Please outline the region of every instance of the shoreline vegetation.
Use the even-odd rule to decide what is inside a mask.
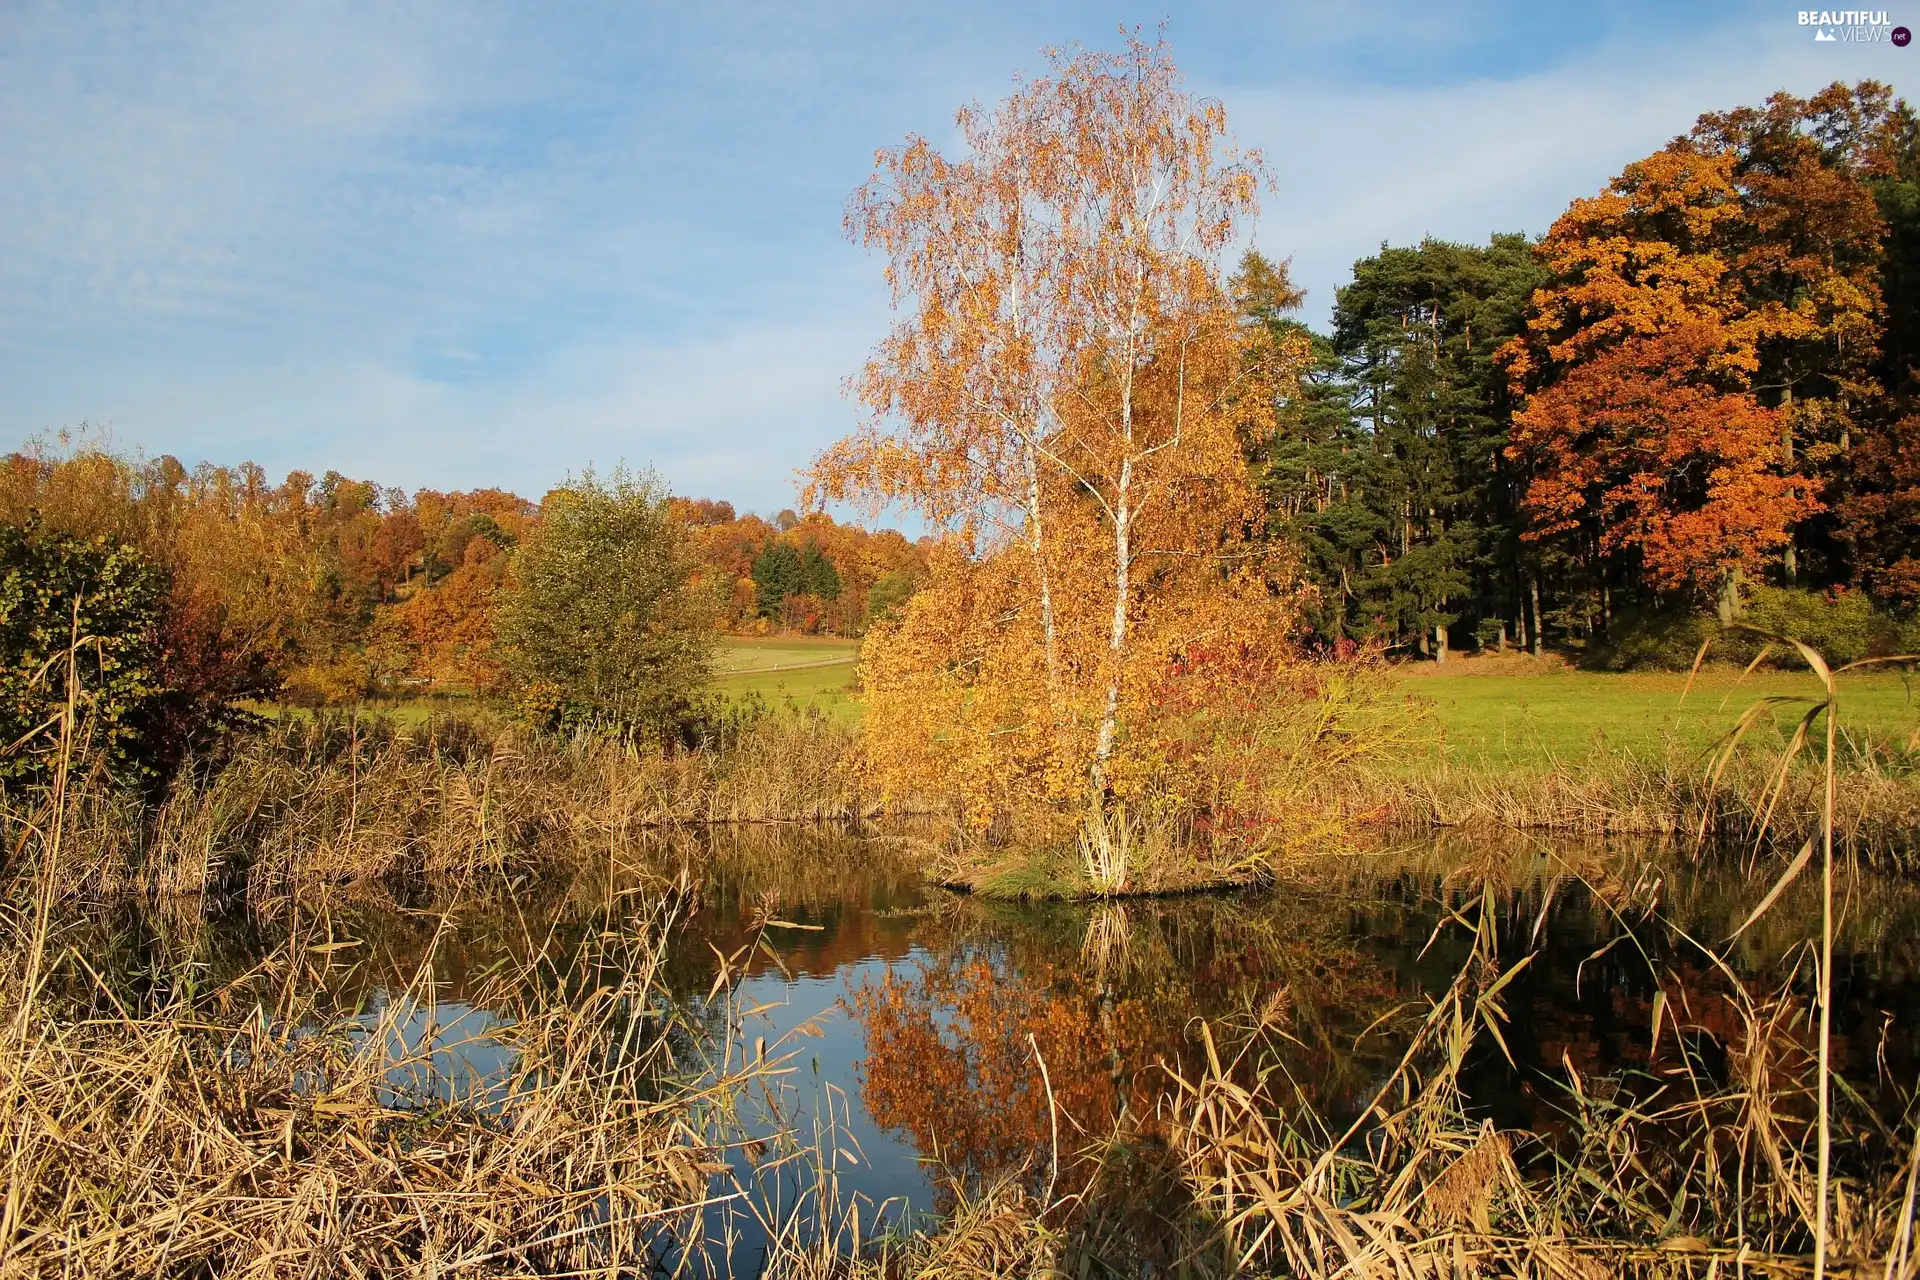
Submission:
[[[374,712],[284,714],[239,745],[219,767],[185,769],[163,795],[150,799],[97,778],[73,800],[58,891],[79,896],[225,894],[268,897],[383,878],[516,875],[602,862],[648,831],[681,826],[917,819],[934,834],[918,837],[929,879],[950,887],[1002,897],[1121,897],[1261,886],[1331,849],[1367,847],[1400,831],[1437,827],[1665,837],[1677,842],[1792,850],[1819,820],[1825,772],[1811,754],[1782,763],[1792,730],[1756,724],[1744,749],[1719,760],[1728,733],[1709,751],[1669,743],[1660,751],[1599,750],[1581,759],[1463,760],[1440,749],[1410,748],[1433,728],[1414,681],[1381,667],[1366,673],[1368,716],[1401,721],[1382,738],[1394,748],[1319,779],[1302,761],[1280,762],[1286,784],[1263,797],[1269,809],[1235,813],[1235,823],[1131,824],[1124,882],[1098,892],[1068,827],[971,829],[957,795],[888,796],[872,786],[858,729],[815,705],[740,703],[705,742],[667,751],[596,733],[540,734],[474,710],[411,721]],[[1909,868],[1920,828],[1920,783],[1900,742],[1842,732],[1836,753],[1836,837],[1847,853],[1873,865]],[[1303,759],[1324,750],[1310,734],[1293,747]],[[1315,712],[1314,732],[1329,732],[1333,717]],[[1721,714],[1730,732],[1740,719],[1738,705]]]
[[[695,862],[661,863],[648,844],[711,825],[842,824],[916,811],[933,817],[888,844],[924,873],[940,850],[986,848],[1000,882],[975,891],[1051,896],[1084,848],[1005,866],[1022,833],[970,829],[953,796],[891,806],[866,788],[860,735],[817,710],[755,705],[690,746],[441,716],[409,727],[360,715],[288,717],[247,739],[220,767],[187,768],[153,801],[77,767],[89,727],[81,698],[61,713],[47,782],[7,788],[8,910],[0,928],[0,1155],[12,1193],[0,1222],[0,1276],[307,1272],[314,1262],[360,1275],[602,1272],[657,1265],[728,1274],[743,1232],[763,1242],[766,1278],[1040,1275],[1149,1247],[1201,1274],[1444,1274],[1705,1276],[1734,1270],[1810,1276],[1817,1242],[1832,1250],[1829,1275],[1910,1275],[1920,1157],[1909,1114],[1886,1114],[1851,1087],[1826,1095],[1823,985],[1744,978],[1709,943],[1678,939],[1714,976],[1708,1005],[1675,984],[1658,1074],[1570,1072],[1554,1096],[1566,1117],[1534,1133],[1493,1127],[1465,1079],[1504,1044],[1506,978],[1533,957],[1498,939],[1533,874],[1582,886],[1629,930],[1661,929],[1661,885],[1692,857],[1745,857],[1756,834],[1778,849],[1824,827],[1869,862],[1899,867],[1914,789],[1870,752],[1737,755],[1720,771],[1688,752],[1587,773],[1425,772],[1380,753],[1319,789],[1291,784],[1276,800],[1325,817],[1278,833],[1227,831],[1228,875],[1199,861],[1163,826],[1129,848],[1149,892],[1313,882],[1392,857],[1397,822],[1438,812],[1460,819],[1463,848],[1432,863],[1468,956],[1445,991],[1405,1027],[1405,1051],[1357,1119],[1318,1112],[1265,1065],[1288,1032],[1279,1012],[1197,1025],[1198,1058],[1169,1071],[1153,1110],[1120,1115],[1111,1132],[1063,1135],[1015,1174],[953,1184],[937,1221],[876,1232],[838,1198],[821,1136],[790,1132],[770,1150],[739,1118],[793,1069],[805,1036],[769,1045],[750,1036],[727,956],[700,1016],[662,997],[662,950],[690,906]],[[582,952],[530,935],[523,960],[488,972],[465,1003],[491,1012],[479,1035],[512,1055],[478,1092],[417,1030],[442,1023],[427,959],[368,1005],[362,941],[336,923],[355,893],[397,902],[433,938],[481,903],[560,894],[589,932]],[[284,943],[238,977],[208,983],[189,954],[117,968],[95,909],[128,894],[195,918],[227,902],[286,931]],[[1405,742],[1406,684],[1377,666],[1346,669],[1318,695],[1335,703],[1263,738],[1270,751],[1312,751],[1343,722],[1386,725],[1370,742]],[[1565,831],[1667,831],[1665,863],[1563,860],[1523,832],[1543,822]],[[1091,1207],[1135,1181],[1156,1191],[1151,1228]],[[1805,909],[1809,844],[1739,933],[1788,896]],[[787,925],[767,897],[750,950]],[[1503,842],[1471,837],[1474,821],[1521,832]],[[804,1215],[768,1179],[801,1183]],[[1125,906],[1111,895],[1081,908],[1097,917]],[[1831,1224],[1814,1221],[1825,1195],[1842,1207]]]
[[[791,1066],[801,1041],[751,1045],[725,960],[705,1017],[663,1001],[657,977],[666,940],[690,908],[688,873],[643,852],[644,795],[674,796],[661,778],[714,780],[703,805],[729,793],[726,770],[673,774],[619,743],[495,738],[451,721],[414,731],[321,720],[285,726],[196,795],[168,798],[142,851],[101,844],[110,803],[59,776],[31,809],[9,809],[11,905],[0,931],[0,1143],[11,1193],[0,1227],[0,1275],[304,1274],[315,1262],[364,1275],[601,1272],[643,1258],[727,1270],[731,1235],[711,1216],[724,1207],[768,1240],[769,1278],[1033,1275],[1138,1245],[1123,1223],[1082,1216],[1108,1180],[1153,1177],[1176,1197],[1154,1211],[1170,1249],[1202,1274],[1332,1275],[1366,1265],[1411,1277],[1470,1266],[1510,1275],[1809,1275],[1821,1074],[1805,982],[1774,991],[1724,966],[1709,943],[1685,943],[1713,972],[1711,1005],[1673,1004],[1659,1076],[1568,1077],[1564,1120],[1536,1134],[1497,1129],[1477,1113],[1462,1073],[1503,1046],[1505,977],[1533,958],[1497,938],[1542,866],[1638,929],[1660,928],[1662,880],[1685,862],[1563,858],[1521,835],[1416,857],[1408,867],[1445,885],[1468,958],[1447,990],[1408,1027],[1404,1054],[1357,1121],[1318,1114],[1261,1068],[1280,1015],[1198,1026],[1197,1063],[1170,1074],[1162,1107],[1035,1153],[1024,1174],[954,1187],[948,1211],[925,1231],[862,1237],[804,1143],[777,1154],[807,1179],[824,1220],[781,1219],[739,1162],[749,1143],[731,1117]],[[584,951],[530,935],[524,961],[486,972],[465,1003],[491,1012],[479,1035],[510,1050],[509,1069],[477,1091],[416,1029],[471,1015],[434,1012],[433,940],[472,909],[557,892],[590,927]],[[1837,1093],[1826,1143],[1842,1213],[1829,1229],[1835,1275],[1909,1274],[1917,1168],[1909,1124]],[[222,900],[277,923],[285,941],[237,977],[199,978],[190,953],[121,969],[96,907],[129,890],[202,914]],[[399,904],[429,940],[415,968],[368,1006],[365,944],[343,927],[341,909],[367,890]],[[839,729],[799,715],[711,752],[789,752]],[[1363,874],[1393,846],[1391,827],[1380,852],[1275,865],[1278,886]],[[738,792],[750,824],[795,796]],[[257,825],[220,827],[221,815],[253,815]],[[913,863],[911,835],[891,845]]]

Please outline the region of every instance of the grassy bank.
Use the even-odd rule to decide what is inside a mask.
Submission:
[[[1420,718],[1419,740],[1396,758],[1412,770],[1443,765],[1492,773],[1515,768],[1535,771],[1584,766],[1625,755],[1645,760],[1704,759],[1754,699],[1804,695],[1808,677],[1771,668],[1743,677],[1737,669],[1715,666],[1702,670],[1689,692],[1686,674],[1582,672],[1554,656],[1538,660],[1515,655],[1500,659],[1455,658],[1445,665],[1406,662],[1391,669]],[[713,688],[728,704],[756,697],[771,705],[818,711],[834,724],[857,728],[863,712],[853,689],[859,642],[826,637],[723,637]],[[1899,671],[1877,671],[1850,677],[1845,714],[1851,734],[1885,752],[1911,751],[1920,728],[1920,684]],[[418,727],[437,717],[474,715],[478,706],[464,695],[374,705],[372,712],[406,727]],[[1794,713],[1783,705],[1754,743],[1779,746],[1791,730]]]
[[[1425,730],[1419,749],[1399,756],[1410,765],[1450,764],[1493,770],[1578,765],[1624,753],[1647,759],[1705,757],[1755,698],[1804,696],[1809,686],[1805,674],[1771,668],[1743,676],[1737,668],[1709,665],[1691,683],[1685,673],[1618,673],[1581,671],[1557,657],[1537,659],[1514,655],[1504,658],[1455,658],[1446,664],[1406,663],[1393,668],[1404,692],[1422,711]],[[839,723],[858,724],[861,710],[851,691],[857,641],[801,637],[728,637],[723,642],[717,690],[731,697],[755,692],[775,702],[788,698],[804,707],[817,707]],[[1850,676],[1845,714],[1850,732],[1885,749],[1909,747],[1920,728],[1920,683],[1904,672],[1883,669]],[[1755,745],[1781,745],[1791,729],[1794,712],[1782,706]]]
[[[1516,657],[1399,668],[1399,687],[1427,724],[1411,750],[1375,763],[1346,786],[1343,802],[1352,812],[1389,822],[1718,837],[1726,841],[1795,846],[1815,829],[1824,798],[1825,719],[1816,717],[1797,746],[1794,734],[1825,691],[1810,672],[1704,669],[1690,682],[1685,674],[1622,675],[1578,672],[1558,662]],[[1834,756],[1836,835],[1857,851],[1906,863],[1920,838],[1920,707],[1910,675],[1883,667],[1840,675]]]
[[[1686,673],[1600,673],[1579,671],[1555,659],[1454,659],[1446,664],[1407,664],[1397,669],[1406,693],[1430,707],[1432,731],[1423,754],[1409,757],[1409,763],[1447,762],[1493,769],[1574,765],[1621,753],[1660,760],[1672,754],[1704,758],[1756,698],[1806,696],[1810,681],[1805,673],[1769,670],[1742,677],[1739,670],[1711,666],[1700,673],[1689,691]],[[1898,671],[1867,671],[1848,677],[1844,715],[1849,732],[1884,747],[1905,747],[1920,728],[1920,686]],[[1784,704],[1757,738],[1756,745],[1782,745],[1796,715]]]

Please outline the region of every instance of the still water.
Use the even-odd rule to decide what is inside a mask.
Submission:
[[[1707,956],[1710,947],[1752,992],[1810,991],[1814,876],[1733,944],[1725,942],[1777,872],[1645,846],[1555,843],[1516,837],[1406,836],[1262,892],[1090,905],[987,902],[939,890],[917,876],[911,840],[896,832],[758,829],[668,840],[646,855],[647,875],[687,886],[665,952],[658,1001],[728,1054],[778,1070],[731,1118],[733,1181],[751,1194],[712,1211],[725,1258],[711,1269],[750,1273],[769,1221],[816,1217],[824,1187],[842,1219],[857,1205],[864,1235],[939,1211],[955,1186],[1014,1172],[1073,1185],[1089,1146],[1124,1116],[1152,1117],[1181,1076],[1201,1069],[1203,1025],[1221,1045],[1257,1040],[1281,1095],[1340,1125],[1371,1097],[1427,1008],[1469,958],[1472,938],[1461,921],[1489,905],[1505,965],[1535,954],[1507,988],[1506,1056],[1482,1042],[1464,1077],[1472,1104],[1503,1125],[1550,1126],[1569,1067],[1584,1077],[1650,1069],[1657,995],[1679,1010],[1707,1068],[1738,1026],[1727,976]],[[361,1009],[401,1001],[401,1038],[434,1050],[392,1085],[483,1098],[509,1052],[490,1036],[495,1012],[475,1003],[489,973],[539,950],[553,956],[622,921],[646,893],[621,895],[604,876],[456,903],[345,902],[329,927],[357,940]],[[1920,894],[1894,881],[1851,880],[1838,969],[1838,1069],[1893,1111],[1920,1075]],[[202,922],[198,945],[230,969],[276,941],[275,920],[254,915]]]

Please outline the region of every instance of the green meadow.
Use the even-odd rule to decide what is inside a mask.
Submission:
[[[1772,669],[1743,676],[1737,669],[1706,668],[1691,683],[1685,673],[1601,673],[1580,671],[1556,661],[1457,659],[1445,668],[1409,663],[1396,671],[1402,690],[1427,725],[1428,756],[1445,755],[1458,764],[1498,767],[1577,764],[1605,751],[1663,755],[1671,749],[1703,757],[1731,731],[1746,708],[1760,698],[1775,698],[1772,727],[1762,726],[1754,736],[1755,745],[1778,744],[1804,709],[1791,700],[1814,694],[1818,687],[1808,674]],[[858,642],[800,637],[727,637],[722,643],[716,687],[727,696],[757,693],[770,701],[820,707],[836,720],[857,723],[861,710],[850,694]],[[1847,731],[1879,743],[1906,743],[1920,728],[1920,687],[1910,675],[1868,671],[1842,677],[1842,723]]]
[[[790,700],[798,705],[818,707],[835,720],[849,723],[858,719],[860,709],[850,698],[858,642],[844,639],[782,636],[758,637],[724,637],[718,654],[716,688],[724,697],[737,698],[755,694],[777,705]]]
[[[1748,707],[1761,698],[1781,699],[1772,708],[1772,726],[1758,726],[1755,745],[1779,744],[1806,707],[1791,700],[1818,694],[1819,687],[1810,674],[1770,670],[1743,677],[1737,669],[1704,669],[1689,687],[1686,673],[1598,673],[1577,671],[1554,663],[1509,659],[1496,662],[1457,661],[1444,670],[1425,664],[1403,668],[1402,688],[1431,717],[1431,751],[1464,765],[1522,766],[1581,762],[1608,751],[1663,755],[1671,748],[1703,757],[1729,734]],[[1847,732],[1883,744],[1908,742],[1920,726],[1920,693],[1910,675],[1868,671],[1841,677],[1841,724]]]
[[[1734,727],[1742,713],[1759,698],[1776,699],[1771,724],[1753,734],[1754,746],[1780,744],[1805,708],[1794,701],[1817,692],[1807,674],[1772,669],[1744,676],[1736,669],[1708,668],[1689,684],[1685,673],[1600,673],[1580,671],[1553,660],[1467,658],[1440,668],[1425,663],[1400,666],[1395,676],[1415,713],[1423,717],[1426,752],[1407,757],[1412,762],[1443,756],[1460,765],[1498,768],[1578,764],[1608,751],[1664,756],[1671,750],[1704,758]],[[862,710],[852,697],[858,641],[835,638],[726,636],[718,649],[714,690],[730,700],[756,694],[769,703],[821,709],[836,723],[857,724]],[[1920,730],[1920,681],[1899,672],[1867,671],[1842,677],[1842,726],[1856,737],[1884,745],[1909,743]],[[408,700],[378,710],[405,725],[417,725],[437,713],[458,712],[472,705],[466,697]]]

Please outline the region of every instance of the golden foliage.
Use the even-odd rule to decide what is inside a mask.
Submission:
[[[1091,797],[1094,833],[1102,842],[1114,813],[1164,774],[1167,742],[1154,702],[1168,678],[1195,670],[1257,667],[1282,655],[1295,604],[1290,566],[1259,539],[1261,505],[1249,479],[1246,446],[1272,433],[1275,395],[1298,371],[1305,352],[1258,342],[1242,321],[1217,259],[1255,203],[1259,160],[1231,150],[1221,107],[1186,95],[1165,47],[1134,39],[1120,53],[1054,53],[1051,76],[1023,83],[996,110],[959,113],[968,155],[950,160],[922,137],[880,154],[874,176],[849,205],[849,233],[885,254],[899,318],[855,384],[871,415],[860,431],[819,457],[811,473],[810,498],[909,503],[947,531],[925,591],[868,641],[864,667],[870,759],[887,786],[956,792],[977,827],[1012,809]]]

